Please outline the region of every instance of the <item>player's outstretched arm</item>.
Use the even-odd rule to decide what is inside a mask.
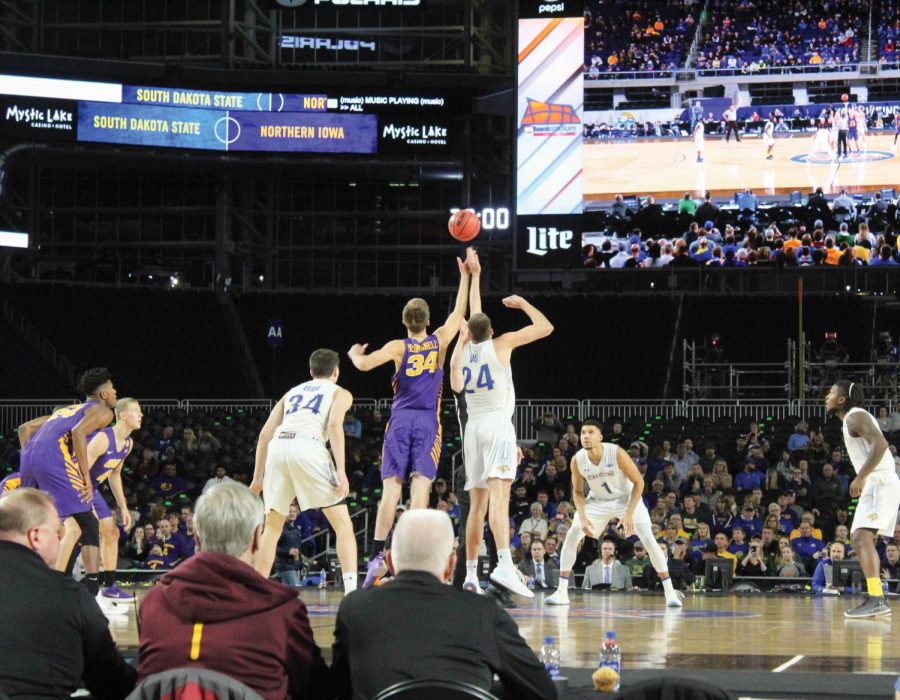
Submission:
[[[93,462],[88,459],[88,444],[87,437],[93,433],[109,425],[114,417],[113,411],[104,405],[96,404],[86,410],[80,421],[75,425],[71,432],[73,448],[78,466],[83,478],[85,486],[81,499],[86,503],[91,500],[93,493],[90,475],[90,468]]]
[[[469,310],[470,315],[482,312],[482,306],[480,292],[480,281],[481,267],[477,252],[470,248],[471,254],[467,259],[467,265],[470,275]]]
[[[464,320],[460,324],[460,332],[450,360],[450,382],[451,388],[454,393],[460,393],[464,390],[465,386],[464,378],[462,372],[462,359],[464,347],[469,341],[468,327]]]
[[[327,423],[327,433],[334,459],[338,482],[337,495],[341,498],[346,497],[349,491],[349,482],[346,474],[345,459],[345,436],[343,426],[344,419],[347,412],[351,408],[353,398],[351,393],[345,389],[339,387],[334,396]]]
[[[20,448],[24,447],[29,438],[52,416],[50,415],[46,415],[31,420],[18,426],[17,432],[20,444]]]
[[[543,313],[520,296],[514,295],[503,299],[502,303],[509,308],[521,309],[529,318],[532,324],[517,331],[505,333],[495,340],[495,347],[499,344],[501,348],[509,350],[531,343],[548,336],[553,332],[554,327]]]
[[[460,275],[460,281],[454,308],[443,325],[434,332],[442,347],[446,348],[456,335],[461,321],[465,318],[468,302],[470,278],[468,262],[475,254],[473,248],[468,248],[465,262],[456,257]]]
[[[260,433],[256,450],[254,475],[249,489],[258,496],[262,493],[268,445],[272,439],[277,428],[283,422],[284,414],[284,397],[274,407]]]
[[[348,352],[348,356],[351,360],[355,367],[361,371],[369,371],[393,360],[397,368],[402,361],[404,350],[403,340],[391,340],[381,348],[369,354],[365,354],[368,344],[356,344],[352,346]]]

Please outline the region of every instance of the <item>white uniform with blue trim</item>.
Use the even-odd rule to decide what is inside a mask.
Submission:
[[[866,478],[852,522],[851,532],[861,528],[877,530],[880,535],[893,537],[900,507],[900,479],[897,475],[891,453],[887,449],[879,462]],[[869,412],[859,408],[853,408],[845,414],[842,428],[845,446],[851,462],[858,473],[868,458],[871,447],[863,438],[851,436],[846,421],[851,414],[858,413],[863,414],[880,431],[876,420]]]
[[[296,497],[301,511],[332,506],[341,502],[334,493],[338,485],[336,470],[327,447],[327,422],[335,394],[339,387],[333,382],[322,379],[314,379],[290,389],[284,396],[284,417],[268,446],[263,488],[263,494],[266,512],[272,510],[287,516],[289,505]]]

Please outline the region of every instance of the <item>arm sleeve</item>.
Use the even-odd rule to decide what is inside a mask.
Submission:
[[[320,650],[314,640],[305,606],[298,598],[294,607],[287,643],[285,666],[288,677],[288,693],[290,698],[324,697],[332,697],[330,672],[322,657]]]
[[[518,627],[506,611],[498,609],[496,629],[496,642],[501,662],[500,667],[496,671],[508,695],[519,700],[542,700],[556,696],[556,689],[549,675],[530,648],[518,632]]]
[[[100,700],[117,700],[125,697],[134,689],[137,676],[136,670],[127,663],[117,649],[109,631],[109,625],[95,601],[85,589],[78,591],[79,597],[78,614],[81,618],[82,630],[82,650],[84,661],[83,679],[86,687],[94,697]]]
[[[811,583],[811,589],[813,593],[822,593],[825,587],[824,564],[824,560],[820,560],[817,564]]]

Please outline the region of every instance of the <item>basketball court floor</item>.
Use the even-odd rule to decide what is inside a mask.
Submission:
[[[900,671],[900,611],[896,598],[890,602],[896,609],[893,619],[847,620],[843,611],[860,603],[860,597],[829,597],[794,594],[686,594],[685,607],[679,611],[664,608],[662,594],[573,592],[571,608],[544,606],[545,593],[537,592],[534,601],[518,600],[519,607],[509,611],[518,624],[521,633],[532,649],[539,649],[545,636],[554,635],[559,641],[563,667],[569,669],[569,676],[580,676],[582,686],[590,684],[589,673],[596,667],[599,648],[606,631],[615,630],[623,653],[623,681],[627,684],[629,677],[642,679],[663,673],[692,676],[726,687],[729,682],[740,697],[766,698],[865,697],[888,697]],[[335,615],[342,596],[337,590],[302,589],[300,596],[307,607],[316,642],[330,662]],[[114,617],[110,630],[122,650],[136,652],[138,636],[134,612],[125,617]],[[436,611],[434,633],[440,635],[440,611]],[[149,589],[138,588],[139,598]]]
[[[810,155],[813,135],[779,134],[776,139],[773,160],[766,160],[765,148],[759,135],[743,137],[741,142],[726,143],[719,137],[705,139],[702,163],[697,163],[695,145],[688,138],[590,143],[584,145],[584,200],[611,200],[615,194],[655,194],[657,198],[678,198],[689,192],[696,198],[708,190],[716,196],[730,196],[747,186],[759,194],[786,194],[796,190],[807,193],[819,187],[832,194],[845,187],[851,192],[872,192],[881,188],[900,186],[900,169],[891,131],[868,135],[860,153],[851,152],[846,160],[837,160],[826,154]]]

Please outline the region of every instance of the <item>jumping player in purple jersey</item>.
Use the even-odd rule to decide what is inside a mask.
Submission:
[[[99,528],[96,517],[92,514],[94,493],[90,473],[90,463],[87,452],[89,435],[109,425],[113,418],[112,408],[116,405],[117,395],[107,368],[94,368],[84,373],[79,379],[79,389],[87,398],[87,402],[57,409],[51,415],[39,417],[20,426],[18,432],[21,447],[20,466],[22,486],[39,488],[53,497],[61,519],[73,518],[81,529],[83,544],[94,550],[84,552],[86,570],[99,571]],[[89,591],[96,596],[99,591],[99,581],[96,575],[86,580]]]
[[[365,355],[367,344],[355,344],[347,354],[355,366],[362,371],[369,371],[393,360],[395,371],[392,380],[394,399],[384,438],[381,472],[383,491],[377,514],[373,546],[364,587],[368,587],[384,568],[384,543],[394,523],[396,509],[401,497],[404,480],[410,479],[411,508],[426,508],[441,452],[441,429],[438,416],[443,380],[443,366],[448,346],[456,336],[467,309],[469,282],[468,262],[475,252],[470,247],[465,263],[457,258],[461,277],[455,305],[445,324],[430,334],[426,330],[429,323],[429,307],[422,298],[411,299],[404,307],[402,317],[409,335],[405,338],[390,341],[380,349]]]

